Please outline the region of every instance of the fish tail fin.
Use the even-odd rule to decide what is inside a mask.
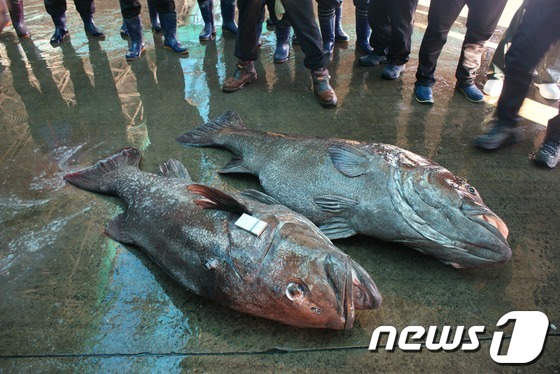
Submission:
[[[240,130],[246,128],[238,114],[232,111],[228,111],[195,129],[184,134],[177,138],[178,142],[186,146],[196,146],[200,147],[207,146],[213,146],[220,145],[215,141],[215,136],[225,129],[236,129]]]
[[[109,178],[112,173],[125,166],[133,166],[138,167],[141,157],[141,152],[138,148],[129,147],[123,149],[111,156],[98,162],[91,167],[67,174],[63,177],[67,182],[80,188],[90,191],[108,193],[114,193],[115,178]]]

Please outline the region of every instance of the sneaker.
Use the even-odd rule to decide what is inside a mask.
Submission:
[[[372,53],[365,56],[361,56],[358,60],[358,63],[362,66],[377,66],[381,64],[383,64],[387,62],[386,56],[377,55]]]
[[[550,83],[536,84],[535,82],[535,84],[539,91],[542,97],[548,100],[559,100],[560,98],[560,90],[557,85],[556,83]]]
[[[476,103],[484,102],[484,96],[481,90],[473,84],[470,84],[470,85],[463,87],[456,86],[457,89],[464,94],[465,97],[470,101]]]
[[[500,96],[503,86],[503,79],[488,79],[483,88],[484,95],[485,94],[489,96],[496,97]]]
[[[255,69],[253,61],[239,61],[235,72],[233,76],[227,79],[224,83],[222,87],[222,91],[228,93],[236,92],[242,88],[246,85],[253,82],[257,79],[257,74]]]
[[[382,78],[390,80],[394,80],[398,78],[404,70],[404,65],[398,65],[388,64],[383,70],[381,76]]]
[[[479,148],[487,150],[495,150],[505,145],[518,143],[521,139],[520,127],[508,125],[495,121],[490,129],[486,134],[478,136],[475,140],[475,145]]]
[[[539,165],[546,166],[550,168],[554,168],[557,164],[560,158],[560,143],[549,139],[545,139],[533,156],[533,161]]]
[[[433,104],[434,102],[432,91],[432,87],[428,86],[415,85],[414,90],[415,98],[419,103],[426,104]]]
[[[327,69],[324,68],[320,70],[311,71],[313,83],[314,93],[318,96],[320,104],[326,107],[331,107],[336,106],[337,102],[337,98],[335,93],[329,82],[330,77]]]

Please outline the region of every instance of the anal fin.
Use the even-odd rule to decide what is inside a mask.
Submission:
[[[121,213],[108,223],[105,228],[105,233],[110,237],[115,240],[124,244],[135,244],[134,239],[130,236],[126,230],[126,222],[127,218],[125,213]]]
[[[218,172],[222,174],[231,173],[243,173],[256,174],[243,165],[243,158],[239,156],[236,156],[227,164],[221,169]]]

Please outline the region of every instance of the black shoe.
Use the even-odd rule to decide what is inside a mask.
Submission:
[[[518,143],[521,139],[521,132],[519,127],[508,125],[498,122],[494,122],[490,130],[486,134],[478,136],[475,140],[475,145],[479,148],[487,150],[495,150],[505,145]]]
[[[550,168],[554,168],[557,164],[560,158],[560,143],[549,139],[545,139],[536,152],[533,157],[533,161],[539,165],[546,166]]]

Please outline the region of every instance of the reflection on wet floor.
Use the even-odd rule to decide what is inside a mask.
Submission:
[[[162,48],[161,35],[150,33],[146,8],[144,38],[150,43],[146,57],[129,64],[123,59],[128,43],[119,36],[121,19],[117,4],[110,0],[96,1],[96,22],[108,36],[105,41],[88,40],[72,4],[67,8],[71,40],[55,48],[49,44],[53,24],[39,0],[25,1],[26,20],[33,38],[18,39],[10,26],[0,36],[0,274],[0,372],[58,371],[135,372],[223,371],[226,366],[241,372],[335,370],[402,372],[412,368],[425,371],[517,371],[493,363],[488,354],[489,339],[474,353],[443,353],[369,352],[366,347],[376,326],[439,325],[487,326],[484,336],[490,339],[500,317],[511,310],[541,310],[556,327],[560,318],[558,234],[560,188],[557,171],[534,168],[528,157],[542,140],[547,116],[552,116],[557,103],[547,102],[532,90],[529,95],[542,117],[524,121],[524,141],[495,153],[480,152],[472,147],[472,138],[483,131],[494,110],[491,100],[481,105],[471,104],[454,91],[454,74],[461,40],[451,36],[438,65],[434,107],[418,106],[412,94],[417,51],[424,29],[417,27],[413,36],[413,51],[402,80],[381,81],[380,69],[359,67],[353,41],[346,46],[337,46],[329,68],[340,103],[334,110],[322,109],[313,95],[309,72],[304,68],[302,50],[293,45],[288,63],[273,65],[274,33],[264,27],[256,82],[234,94],[223,94],[219,87],[233,71],[236,60],[233,54],[235,39],[218,36],[215,41],[203,44],[197,42],[202,21],[196,5],[190,10],[189,3],[177,2],[181,21],[177,37],[190,48],[189,58],[180,58]],[[370,273],[385,298],[381,310],[358,312],[353,331],[338,332],[297,329],[232,311],[183,290],[138,250],[118,243],[103,235],[104,225],[123,209],[117,199],[91,194],[64,184],[63,174],[90,164],[128,145],[143,149],[142,169],[155,173],[158,164],[172,157],[183,161],[196,181],[226,189],[259,188],[257,179],[243,175],[220,176],[215,172],[232,158],[227,151],[215,149],[187,149],[178,144],[175,137],[228,110],[235,110],[251,129],[390,143],[428,157],[475,185],[489,207],[508,223],[513,260],[495,269],[459,271],[401,246],[359,236],[335,242]],[[533,369],[544,372],[560,371],[558,333],[552,330],[544,353]],[[343,24],[353,40],[354,6],[345,1]],[[416,23],[426,24],[426,6],[420,5]],[[458,36],[464,31],[464,19],[453,27]],[[274,348],[293,350],[283,354],[268,351]],[[492,40],[496,41],[504,30],[500,28]]]

